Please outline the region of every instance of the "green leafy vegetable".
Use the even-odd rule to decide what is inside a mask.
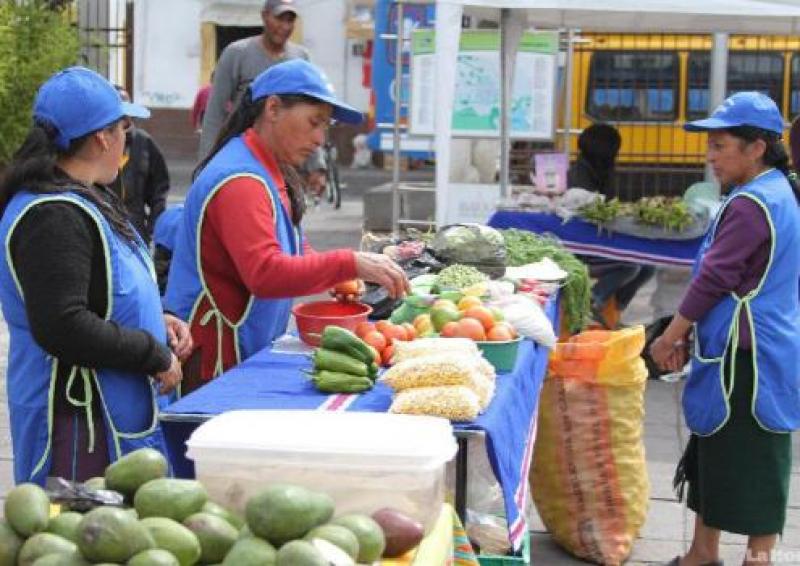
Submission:
[[[507,255],[507,265],[512,266],[519,266],[537,262],[545,257],[549,257],[568,273],[562,292],[562,303],[566,326],[571,333],[578,333],[584,328],[590,312],[590,279],[586,265],[563,247],[558,241],[551,237],[542,236],[523,230],[510,229],[502,231],[504,235]]]

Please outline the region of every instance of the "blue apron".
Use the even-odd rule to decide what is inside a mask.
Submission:
[[[714,240],[719,223],[724,211],[734,198],[748,198],[760,206],[766,215],[771,233],[771,250],[765,273],[757,287],[742,297],[730,292],[694,325],[695,345],[690,374],[683,393],[683,408],[688,427],[695,433],[702,436],[712,435],[724,426],[730,415],[729,400],[736,380],[735,367],[725,367],[734,359],[738,347],[740,314],[744,312],[749,322],[753,354],[755,383],[753,388],[752,413],[760,427],[770,432],[790,432],[800,427],[800,297],[797,292],[800,279],[800,211],[792,190],[782,172],[772,169],[733,191],[719,212],[699,251],[695,267],[697,273],[705,255]],[[729,369],[730,379],[726,386],[725,376]]]
[[[247,306],[239,318],[234,320],[224,312],[225,306],[218,303],[204,277],[205,270],[200,252],[202,228],[208,204],[222,186],[236,177],[249,177],[263,184],[265,192],[271,201],[276,236],[283,253],[287,255],[300,255],[302,251],[300,230],[294,226],[282,203],[274,181],[269,173],[247,147],[241,135],[229,141],[206,166],[193,184],[186,198],[183,218],[179,228],[164,301],[167,310],[174,313],[192,325],[203,298],[209,298],[210,308],[199,322],[203,325],[216,324],[217,348],[214,377],[224,371],[222,358],[223,334],[225,327],[233,333],[237,364],[272,344],[274,340],[285,332],[289,319],[292,299],[260,299],[250,294]]]
[[[10,241],[16,225],[30,208],[44,202],[68,202],[84,210],[96,223],[104,248],[108,295],[105,319],[126,327],[146,330],[162,343],[167,341],[160,299],[151,260],[141,239],[135,249],[116,234],[96,207],[78,194],[38,195],[21,191],[13,197],[0,220],[0,235],[4,244],[4,261],[0,263],[0,299],[10,333],[7,385],[14,456],[15,482],[32,482],[43,484],[51,466],[55,386],[59,361],[41,349],[32,336],[19,283],[10,255]],[[89,432],[89,452],[94,450],[94,431],[92,425],[93,383],[99,393],[108,444],[109,460],[113,462],[124,454],[143,447],[151,447],[166,453],[163,435],[158,423],[158,413],[154,384],[147,375],[100,368],[71,367],[67,384],[67,401],[85,411]]]

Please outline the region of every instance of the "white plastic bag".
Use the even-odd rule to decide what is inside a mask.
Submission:
[[[530,298],[518,294],[489,301],[488,306],[498,308],[503,314],[505,319],[522,335],[530,338],[549,349],[554,349],[557,339],[552,324],[540,306]]]

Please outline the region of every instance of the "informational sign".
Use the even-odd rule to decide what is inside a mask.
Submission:
[[[384,39],[384,35],[397,33],[397,3],[390,0],[376,0],[374,5],[375,23],[375,36],[372,54],[372,91],[374,102],[371,112],[376,126],[368,138],[369,148],[378,151],[392,151],[392,144],[387,148],[382,144],[385,134],[392,134],[391,126],[394,122],[395,102],[394,86],[396,65],[399,61],[402,66],[400,101],[400,123],[405,126],[408,120],[408,86],[410,71],[410,41],[404,41],[404,48],[399,58],[396,50],[396,41],[392,39]],[[406,4],[403,9],[404,19],[404,37],[409,38],[415,29],[432,27],[435,16],[435,4]],[[429,150],[422,151],[414,148],[413,138],[405,135],[401,141],[401,151],[406,155],[421,158],[428,158],[432,155]]]
[[[449,196],[447,201],[446,224],[461,223],[473,223],[486,224],[491,216],[497,210],[497,204],[500,199],[500,192],[499,185],[471,184],[460,184],[450,183]]]
[[[452,124],[453,136],[498,137],[500,128],[500,37],[497,31],[462,31],[458,58]],[[538,140],[552,140],[554,135],[555,103],[557,72],[558,32],[525,32],[521,38],[516,58],[511,100],[511,137]],[[410,127],[412,135],[433,135],[435,131],[435,31],[428,29],[417,29],[412,36],[411,87],[411,112]]]

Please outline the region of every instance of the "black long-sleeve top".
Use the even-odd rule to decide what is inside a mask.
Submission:
[[[170,350],[144,330],[124,327],[103,318],[107,305],[106,265],[101,238],[96,225],[86,212],[71,203],[51,202],[40,204],[29,210],[20,221],[13,233],[10,244],[11,256],[24,295],[27,314],[34,339],[47,352],[61,361],[60,373],[70,365],[98,368],[107,368],[153,375],[169,368],[171,360]]]

